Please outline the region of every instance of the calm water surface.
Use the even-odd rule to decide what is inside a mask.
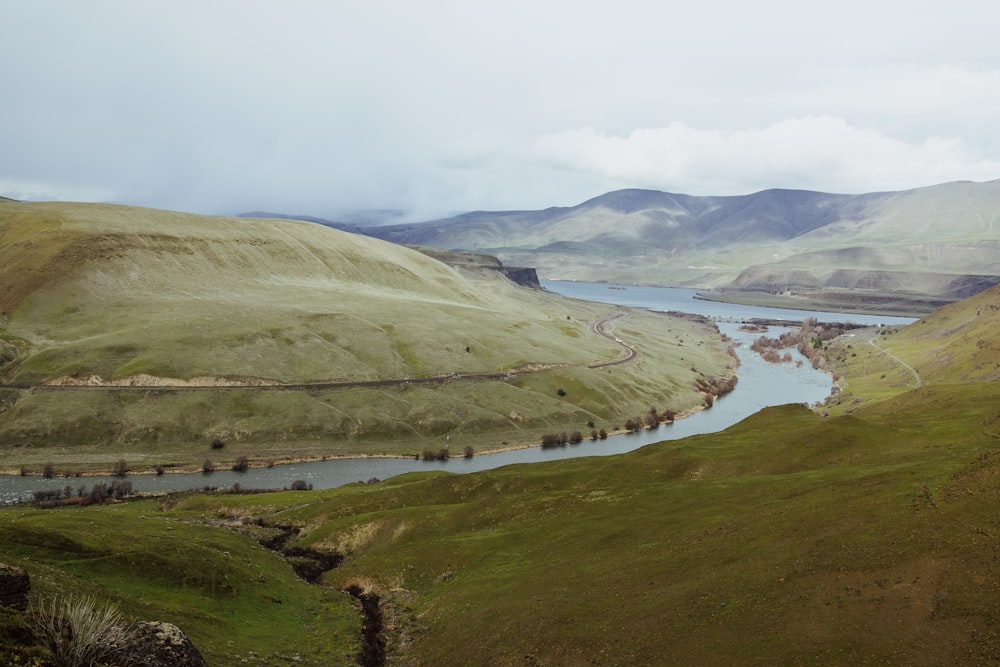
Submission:
[[[364,458],[346,459],[284,465],[242,472],[224,471],[185,474],[137,475],[128,476],[136,492],[228,487],[238,484],[246,488],[283,488],[300,479],[318,488],[330,488],[375,477],[383,479],[408,472],[439,469],[457,473],[473,472],[513,464],[560,460],[575,457],[624,453],[651,443],[721,430],[768,406],[790,403],[814,403],[826,399],[833,385],[830,376],[812,368],[810,364],[769,364],[747,348],[758,335],[739,331],[739,321],[756,318],[798,321],[812,316],[822,321],[850,321],[865,324],[909,324],[913,318],[888,317],[792,310],[727,304],[695,299],[696,290],[669,288],[639,287],[564,281],[541,281],[545,288],[571,297],[662,311],[678,311],[702,314],[717,320],[721,331],[744,344],[736,349],[742,362],[736,391],[716,401],[714,407],[671,424],[633,434],[611,436],[605,441],[585,441],[579,444],[550,448],[537,447],[445,461]],[[0,503],[27,500],[35,490],[87,486],[114,481],[113,477],[52,478],[0,476]],[[783,329],[772,326],[769,336],[777,336]],[[452,448],[460,451],[466,443],[454,442]],[[795,360],[804,359],[795,351],[791,351]]]

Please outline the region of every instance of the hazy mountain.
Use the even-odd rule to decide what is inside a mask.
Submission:
[[[264,219],[297,220],[311,222],[338,229],[350,231],[357,231],[357,226],[350,223],[335,221],[320,217],[305,215],[284,214],[280,213],[265,211],[251,211],[238,214],[239,218]]]
[[[307,215],[293,215],[264,211],[252,211],[239,213],[237,217],[248,218],[293,219],[314,222],[339,229],[354,230],[359,228],[380,226],[397,224],[407,219],[408,215],[406,211],[398,209],[350,209],[337,212],[331,216],[337,219]]]
[[[807,191],[774,189],[743,196],[705,197],[632,189],[608,193],[573,207],[531,211],[473,212],[442,220],[361,230],[367,234],[395,242],[492,253],[509,264],[534,265],[542,278],[595,280],[800,293],[811,290],[910,291],[938,302],[962,297],[1000,281],[1000,180],[983,183],[959,182],[905,191],[846,195]]]

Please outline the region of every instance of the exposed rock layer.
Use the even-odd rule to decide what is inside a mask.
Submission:
[[[21,611],[26,611],[28,604],[28,594],[30,590],[30,581],[28,573],[23,569],[13,566],[0,563],[0,606],[11,608]]]

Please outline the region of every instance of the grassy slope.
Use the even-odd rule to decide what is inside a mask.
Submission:
[[[795,664],[988,662],[1000,658],[998,578],[993,564],[997,548],[994,503],[1000,488],[998,388],[985,377],[961,378],[942,372],[911,392],[900,382],[894,390],[858,403],[845,396],[853,414],[821,418],[799,407],[772,408],[721,434],[656,445],[625,456],[499,470],[472,476],[411,476],[363,490],[351,489],[281,515],[311,528],[305,541],[350,552],[346,564],[326,577],[334,587],[361,581],[410,609],[416,640],[404,653],[413,664],[436,664],[445,659],[471,664],[515,664],[527,659],[543,664],[700,664],[705,662]],[[921,326],[949,337],[926,337],[918,324],[898,334],[900,341],[925,336],[920,352],[930,360],[938,349],[957,362],[984,349],[975,341],[961,343],[981,323],[959,314],[981,313],[999,298],[995,290],[959,309],[947,310]],[[407,602],[400,589],[417,595]]]
[[[508,467],[469,475],[423,473],[320,492],[250,496],[193,496],[160,511],[151,503],[51,513],[15,508],[0,511],[0,558],[43,571],[40,586],[109,591],[133,614],[174,620],[171,610],[192,600],[136,580],[145,576],[150,550],[185,577],[187,557],[173,554],[171,536],[194,543],[208,563],[191,594],[205,596],[215,567],[234,562],[230,582],[274,559],[227,532],[199,521],[251,515],[302,528],[297,544],[339,551],[348,558],[322,580],[333,589],[356,585],[384,596],[400,664],[568,664],[982,664],[1000,661],[1000,580],[995,565],[998,543],[995,508],[1000,486],[1000,390],[987,376],[928,372],[920,388],[908,388],[888,365],[872,371],[870,365],[894,361],[872,348],[872,358],[849,354],[872,347],[856,338],[843,340],[848,386],[839,413],[823,418],[799,406],[772,407],[721,433],[652,445],[622,456]],[[908,363],[949,357],[961,368],[996,339],[996,290],[879,340]],[[272,564],[260,586],[231,583],[221,624],[214,629],[198,615],[182,625],[222,665],[244,647],[225,644],[242,613],[276,613],[265,601],[283,584]],[[342,645],[314,648],[313,627],[283,626],[307,661]],[[116,556],[122,543],[102,538],[113,525],[144,537]],[[109,568],[73,544],[100,542],[100,556],[123,567]],[[338,619],[336,604],[328,599],[325,611]]]
[[[591,324],[616,312],[613,307],[574,301],[512,284],[494,271],[452,267],[413,250],[309,223],[210,217],[110,205],[3,203],[0,207],[0,338],[0,373],[7,382],[34,384],[65,375],[121,378],[143,373],[170,378],[216,376],[285,382],[360,381],[499,371],[532,364],[570,364],[567,368],[522,377],[509,383],[452,381],[437,385],[297,391],[219,390],[178,391],[8,390],[0,395],[0,451],[7,466],[108,467],[122,456],[136,467],[158,464],[200,464],[215,436],[231,444],[225,455],[267,459],[366,453],[413,453],[429,447],[474,445],[478,450],[537,440],[543,431],[583,429],[589,420],[609,429],[652,406],[682,410],[701,402],[692,382],[701,374],[723,376],[726,358],[718,346],[696,344],[708,334],[696,324],[638,312],[616,327],[616,333],[641,349],[640,362],[592,371],[581,366],[618,357],[622,349],[591,331]]]
[[[844,337],[836,342],[831,352],[846,375],[844,391],[839,401],[830,407],[834,414],[848,412],[870,401],[892,397],[922,385],[953,385],[957,388],[969,383],[995,382],[1000,376],[1000,339],[996,332],[1000,302],[1000,288],[995,287],[975,296],[945,307],[905,328],[885,328],[880,331]]]
[[[0,561],[21,566],[30,572],[32,604],[69,593],[93,596],[98,602],[116,604],[126,619],[169,621],[185,631],[212,666],[226,666],[248,659],[250,664],[326,666],[349,663],[357,648],[359,618],[346,594],[312,586],[299,579],[285,561],[240,534],[178,512],[165,513],[156,501],[144,501],[115,506],[91,507],[55,511],[18,507],[0,511]],[[0,642],[0,663],[12,648],[11,643]],[[17,618],[8,619],[6,627],[16,626]],[[294,502],[295,493],[285,497],[285,502]]]
[[[1000,644],[990,629],[1000,618],[992,532],[996,442],[975,428],[930,418],[924,402],[891,409],[898,422],[887,428],[884,413],[822,420],[800,408],[773,408],[724,434],[646,448],[634,454],[609,459],[501,470],[466,478],[400,479],[376,490],[352,493],[287,512],[287,516],[317,526],[308,538],[322,544],[354,546],[346,564],[326,577],[336,587],[363,580],[392,599],[401,588],[417,595],[408,603],[418,641],[405,653],[413,663],[514,664],[530,656],[542,664],[702,664],[711,661],[739,664],[950,662],[968,657],[997,657]],[[995,412],[996,390],[984,387],[953,415],[967,425]]]

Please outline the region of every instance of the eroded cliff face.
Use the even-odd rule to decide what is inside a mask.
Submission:
[[[535,268],[529,267],[508,267],[502,266],[499,270],[504,275],[512,281],[520,285],[538,289],[542,288]]]

